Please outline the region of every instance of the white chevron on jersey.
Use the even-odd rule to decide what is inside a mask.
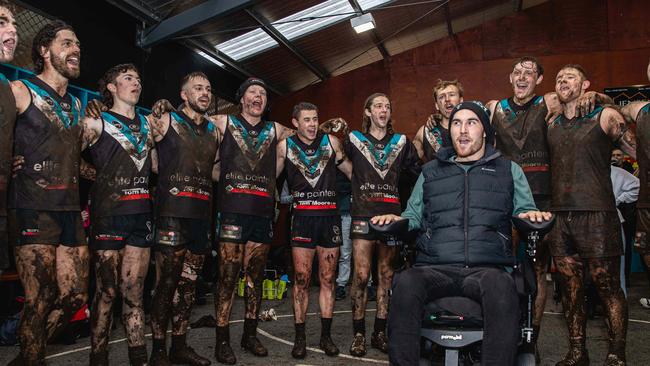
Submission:
[[[149,133],[145,136],[140,136],[139,140],[146,137],[147,141],[146,146],[140,154],[134,145],[128,139],[121,130],[111,123],[104,122],[104,129],[109,135],[115,139],[128,154],[138,170],[141,171],[148,156],[150,148],[154,145],[151,139],[151,133]]]
[[[362,154],[382,179],[384,179],[393,164],[399,155],[407,140],[405,135],[401,135],[395,143],[389,142],[384,149],[378,149],[374,144],[367,140],[363,141],[353,133],[350,133],[350,140],[353,144]]]
[[[326,141],[317,148],[321,151],[313,156],[307,156],[303,150],[295,143],[289,146],[289,140],[287,140],[287,157],[300,172],[309,184],[314,188],[318,182],[324,170],[332,155],[332,150],[328,141]]]
[[[268,150],[275,137],[275,130],[273,122],[260,122],[266,124],[258,136],[251,136],[249,131],[247,131],[241,122],[235,120],[229,116],[228,129],[232,135],[235,141],[240,148],[246,159],[250,167],[254,170]]]

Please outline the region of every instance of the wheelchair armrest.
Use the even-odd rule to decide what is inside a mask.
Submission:
[[[528,219],[524,219],[514,216],[511,218],[512,222],[516,228],[523,236],[527,236],[530,232],[537,231],[540,236],[547,234],[552,228],[555,222],[556,215],[552,215],[550,221],[533,222]]]
[[[409,223],[409,219],[403,219],[395,221],[388,224],[380,225],[374,224],[370,222],[369,225],[371,229],[378,233],[386,235],[390,235],[399,237],[404,236],[408,233]]]

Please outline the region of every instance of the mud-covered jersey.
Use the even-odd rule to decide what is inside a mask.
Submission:
[[[394,214],[399,215],[401,211],[400,196],[398,186],[401,172],[406,169],[419,170],[418,157],[415,148],[406,136],[401,134],[388,134],[380,140],[375,139],[371,134],[364,134],[358,131],[353,131],[346,142],[345,147],[346,153],[353,165],[352,182],[352,196],[351,215],[359,217],[370,217],[382,214]]]
[[[612,140],[602,129],[600,125],[600,118],[604,107],[598,106],[587,116],[568,119],[562,114],[548,126],[548,139],[552,170],[552,201],[551,210],[558,211],[612,211],[616,210],[610,174],[611,169],[610,164],[611,152],[614,146]]]
[[[536,96],[523,106],[519,106],[510,98],[499,101],[495,108],[492,123],[496,132],[496,148],[502,152],[503,156],[515,162],[522,167],[532,192],[535,195],[550,195],[551,191],[550,176],[550,158],[548,150],[547,133],[547,124],[545,118],[548,112],[543,96]]]
[[[218,129],[209,119],[203,118],[199,126],[183,112],[171,112],[170,117],[169,127],[164,137],[156,145],[158,156],[158,182],[156,196],[157,216],[203,219],[210,220],[211,214],[212,176],[218,146]]]
[[[425,126],[423,130],[423,148],[424,154],[423,161],[426,162],[436,159],[436,154],[439,149],[443,147],[451,146],[452,144],[449,129],[442,126],[439,124],[430,129]]]
[[[101,113],[102,131],[97,141],[88,148],[97,172],[95,181],[91,189],[92,215],[98,217],[127,215],[151,212],[151,199],[149,189],[149,179],[151,172],[151,157],[150,152],[154,145],[153,135],[148,121],[144,116],[137,114],[132,119],[114,112],[110,111]]]
[[[8,186],[11,175],[11,168],[13,145],[14,128],[16,119],[16,105],[9,81],[1,72],[0,75],[0,216],[7,216],[7,210]]]
[[[275,122],[269,121],[262,121],[254,126],[249,123],[240,115],[229,115],[220,151],[221,172],[220,177],[220,191],[219,202],[220,212],[242,214],[272,218],[275,213],[276,169],[276,152],[277,142]]]
[[[336,162],[336,154],[331,144],[329,135],[320,133],[312,144],[308,145],[301,141],[298,136],[292,136],[286,139],[286,154],[285,165],[287,173],[287,182],[293,198],[292,205],[294,215],[301,216],[319,216],[338,215],[336,188],[336,177],[337,173]]]
[[[42,80],[36,77],[30,79],[21,81],[30,91],[31,100],[26,110],[17,116],[15,131],[15,154],[24,156],[25,162],[11,182],[10,207],[15,208],[54,211],[80,211],[79,192],[80,149],[82,128],[79,122],[81,115],[81,104],[79,100],[68,93],[62,96]]]

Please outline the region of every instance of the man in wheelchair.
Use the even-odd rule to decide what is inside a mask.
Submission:
[[[515,263],[511,240],[511,215],[537,222],[551,219],[551,213],[537,211],[524,173],[518,165],[504,158],[493,148],[494,132],[489,119],[489,111],[479,102],[470,101],[456,105],[450,117],[450,134],[454,146],[439,150],[437,158],[424,166],[405,210],[400,217],[395,215],[376,216],[370,221],[376,225],[383,225],[402,219],[409,219],[409,230],[418,230],[415,265],[396,275],[393,281],[388,323],[389,343],[389,360],[392,365],[418,365],[420,354],[420,331],[425,304],[435,299],[451,296],[461,296],[471,298],[482,305],[484,331],[481,365],[514,365],[519,337],[520,314],[519,299],[513,278],[508,271]]]

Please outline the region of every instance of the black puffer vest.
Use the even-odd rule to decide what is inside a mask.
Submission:
[[[511,162],[490,146],[486,146],[485,155],[466,170],[458,163],[450,160],[456,154],[452,148],[444,148],[439,150],[437,159],[426,164],[423,169],[423,224],[417,240],[417,251],[416,264],[458,264],[466,266],[485,265],[511,265],[516,262],[512,252],[511,237],[511,217],[513,210],[514,185],[511,170]]]

